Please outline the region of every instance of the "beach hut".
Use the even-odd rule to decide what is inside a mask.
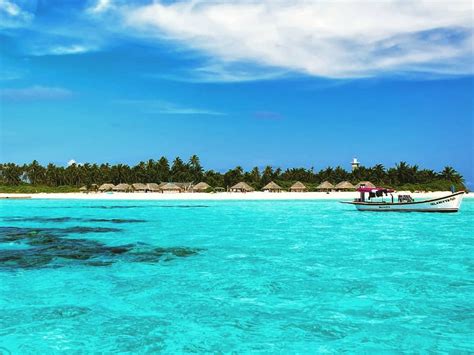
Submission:
[[[283,190],[279,185],[272,181],[270,182],[262,188],[262,191],[275,192],[281,192]]]
[[[128,192],[132,191],[132,187],[128,184],[123,183],[116,185],[113,189],[113,191],[118,192]]]
[[[180,193],[184,190],[181,187],[176,184],[172,183],[166,183],[160,187],[161,192],[164,193]]]
[[[142,183],[135,183],[131,185],[133,186],[132,187],[133,191],[138,192],[147,192],[148,190],[147,185],[146,185]]]
[[[372,183],[369,181],[361,181],[354,187],[358,188],[362,187],[375,188],[376,186]]]
[[[200,182],[192,187],[192,191],[195,192],[205,192],[212,187],[208,184],[204,182]]]
[[[113,190],[115,186],[114,185],[109,183],[105,183],[100,186],[98,190],[101,192],[113,191],[111,190]]]
[[[150,192],[160,192],[160,189],[159,184],[155,183],[148,183],[147,186],[147,190]]]
[[[251,186],[244,182],[239,182],[230,188],[230,192],[243,192],[241,193],[249,192],[253,192],[254,190]]]
[[[290,187],[289,191],[292,192],[307,192],[308,189],[307,188],[304,184],[299,181],[297,181]]]
[[[343,181],[339,183],[334,188],[338,191],[345,191],[354,190],[355,188],[354,184],[353,186],[349,181]]]
[[[316,189],[319,191],[325,191],[329,192],[330,190],[334,189],[334,185],[327,181],[325,181],[318,185]]]
[[[81,186],[83,187],[80,187],[79,191],[83,193],[87,193],[88,191],[87,187],[85,186]]]

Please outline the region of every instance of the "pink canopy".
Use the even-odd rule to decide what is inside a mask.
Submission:
[[[358,192],[362,192],[367,193],[381,191],[388,193],[394,192],[394,190],[393,189],[377,187],[373,188],[369,187],[361,187],[357,189]]]

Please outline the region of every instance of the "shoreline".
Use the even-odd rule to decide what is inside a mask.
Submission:
[[[127,193],[120,192],[106,193],[44,193],[26,194],[0,193],[0,199],[7,200],[40,199],[63,200],[142,200],[149,201],[162,200],[166,201],[173,200],[214,200],[219,201],[240,200],[244,201],[259,200],[340,200],[353,199],[359,196],[359,192],[332,192],[328,193],[322,192],[306,192],[302,193],[288,192],[275,193],[263,192],[233,193],[229,192],[215,193],[192,193],[188,192],[182,193],[145,193],[141,192]],[[427,199],[441,197],[451,194],[451,191],[440,191],[421,193],[412,193],[400,191],[393,195],[395,197],[399,194],[409,194],[415,199]],[[474,194],[465,194],[464,198],[474,198]]]

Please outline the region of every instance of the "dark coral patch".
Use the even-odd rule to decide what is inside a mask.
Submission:
[[[0,227],[0,242],[13,242],[27,244],[30,248],[9,250],[0,250],[0,268],[8,269],[52,267],[63,267],[69,265],[102,266],[108,266],[117,261],[156,263],[198,254],[202,249],[181,247],[157,248],[143,243],[115,246],[110,246],[94,240],[64,237],[70,234],[103,233],[120,231],[114,228],[95,227],[47,228],[34,228]]]

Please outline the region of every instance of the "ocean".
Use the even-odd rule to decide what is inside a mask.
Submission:
[[[460,212],[455,214],[357,212],[354,207],[331,201],[126,201],[33,200],[0,201],[0,353],[121,352],[208,353],[289,352],[293,353],[386,352],[474,352],[474,200],[465,199]]]

